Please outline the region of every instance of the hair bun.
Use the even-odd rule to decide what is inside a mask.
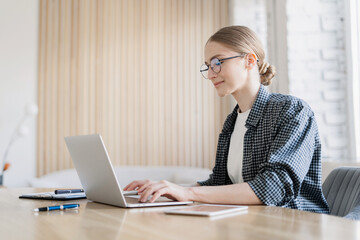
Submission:
[[[264,61],[259,67],[259,71],[260,75],[261,75],[265,74],[270,65],[269,63]]]
[[[272,78],[275,76],[276,72],[276,70],[274,66],[269,64],[269,63],[264,61],[259,67],[259,71],[261,83],[262,84],[265,86],[270,85],[271,83]]]

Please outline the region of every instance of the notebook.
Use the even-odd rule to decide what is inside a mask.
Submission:
[[[62,194],[56,194],[53,192],[39,192],[41,193],[37,193],[23,194],[18,197],[21,198],[33,199],[52,200],[68,200],[81,199],[85,199],[86,197],[85,193],[80,193]]]
[[[125,196],[120,185],[119,184],[102,138],[98,133],[94,135],[89,135],[65,137],[65,141],[82,185],[86,193],[87,199],[97,202],[125,208],[162,206],[191,204],[191,201],[181,202],[176,201],[163,197],[161,197],[153,203],[139,203],[137,198]]]

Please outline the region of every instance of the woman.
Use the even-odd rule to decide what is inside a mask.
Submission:
[[[264,61],[265,54],[262,46],[256,34],[247,27],[239,26],[229,26],[221,29],[210,37],[205,47],[205,62],[200,71],[204,77],[211,81],[221,97],[231,94],[237,102],[237,106],[227,118],[219,138],[215,166],[212,173],[206,181],[198,182],[197,186],[187,188],[165,181],[155,182],[147,180],[135,181],[126,186],[123,190],[132,190],[137,189],[141,196],[139,202],[146,202],[151,195],[150,202],[154,201],[162,195],[180,201],[195,201],[208,203],[231,204],[261,204],[285,207],[321,213],[328,213],[329,209],[321,189],[321,146],[315,118],[311,108],[303,101],[291,96],[268,93],[264,86],[269,85],[275,74],[275,68],[271,65]]]

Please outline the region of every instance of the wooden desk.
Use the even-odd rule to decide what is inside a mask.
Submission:
[[[0,239],[83,239],[149,239],[153,240],[164,239],[249,239],[253,240],[260,239],[299,239],[303,240],[316,239],[360,239],[360,222],[352,221],[337,217],[275,207],[250,206],[247,213],[219,219],[212,219],[205,217],[197,217],[170,215],[165,215],[163,211],[166,207],[131,209],[124,209],[82,200],[73,201],[80,203],[81,207],[77,210],[56,211],[35,213],[32,209],[44,206],[60,204],[65,202],[54,201],[19,199],[18,196],[23,193],[42,192],[50,189],[27,189],[0,189]]]

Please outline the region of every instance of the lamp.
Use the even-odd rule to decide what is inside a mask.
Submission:
[[[29,129],[26,125],[25,123],[27,119],[37,115],[38,111],[38,106],[35,104],[28,104],[25,108],[24,114],[23,116],[19,122],[11,137],[6,149],[5,150],[2,161],[0,165],[0,185],[3,185],[3,176],[5,171],[10,167],[10,163],[7,160],[8,154],[11,148],[11,147],[16,140],[28,134],[29,133]]]

